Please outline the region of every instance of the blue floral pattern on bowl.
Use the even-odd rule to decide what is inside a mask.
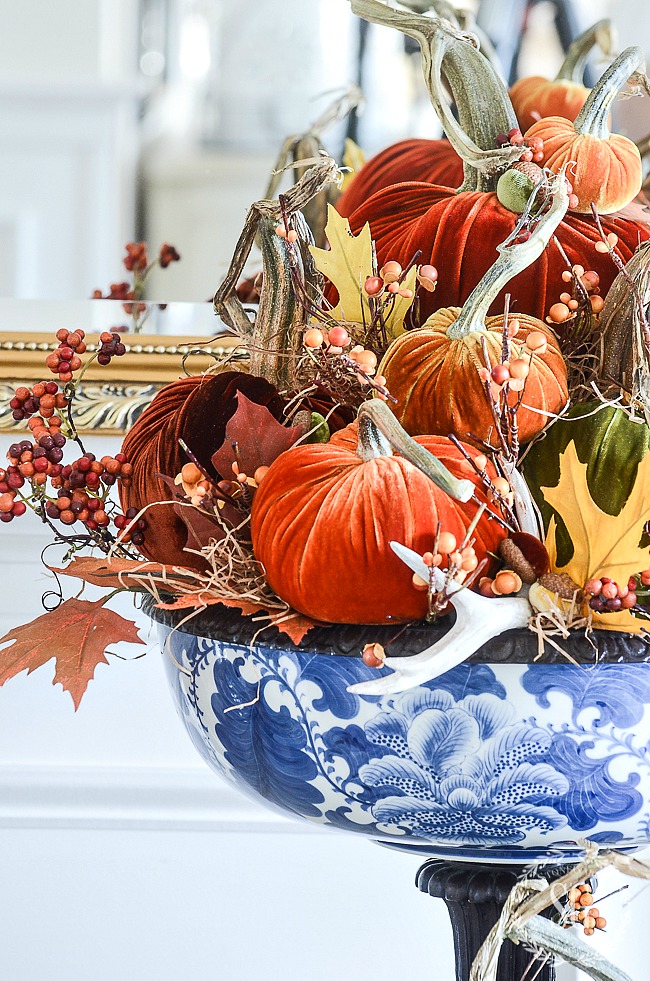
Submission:
[[[264,802],[319,824],[362,833],[386,843],[464,859],[513,861],[573,855],[585,838],[625,848],[650,844],[650,664],[463,664],[427,684],[398,695],[360,696],[347,691],[350,685],[378,675],[358,658],[280,650],[259,644],[252,647],[187,634],[161,625],[165,662],[179,713],[198,751],[215,771]]]

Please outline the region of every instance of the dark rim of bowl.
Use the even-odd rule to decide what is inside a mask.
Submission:
[[[376,642],[382,645],[390,656],[411,656],[434,644],[446,634],[453,624],[453,614],[437,624],[418,623],[386,625],[340,625],[316,626],[297,645],[275,627],[233,608],[215,604],[187,619],[189,610],[173,611],[156,608],[153,598],[148,596],[143,603],[143,611],[157,623],[193,636],[209,637],[240,647],[247,647],[253,642],[258,646],[295,652],[336,656],[359,657],[366,644]],[[650,660],[650,643],[640,636],[617,631],[595,630],[588,639],[583,632],[572,633],[568,638],[554,637],[555,642],[562,648],[562,653],[546,642],[539,657],[538,636],[527,628],[507,630],[482,646],[466,663],[576,663],[592,665],[599,663],[642,663]]]

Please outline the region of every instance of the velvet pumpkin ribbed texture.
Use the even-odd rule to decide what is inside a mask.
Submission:
[[[567,79],[548,80],[540,76],[530,76],[517,80],[508,92],[522,132],[526,130],[542,117],[559,116],[574,122],[585,102],[590,90],[581,84]]]
[[[500,363],[503,340],[503,314],[488,318],[484,330],[471,332],[461,339],[449,339],[446,331],[458,318],[461,308],[446,308],[436,312],[423,327],[403,334],[389,348],[379,369],[397,403],[388,403],[401,424],[410,435],[433,433],[466,439],[470,434],[486,442],[494,430],[494,422],[478,369],[486,366],[481,343],[484,339],[492,365]],[[523,402],[517,413],[519,439],[522,444],[534,437],[549,421],[543,412],[558,413],[568,400],[566,367],[556,339],[546,325],[531,317],[519,315],[520,330],[510,343],[511,359],[524,356],[530,365]],[[543,355],[525,353],[525,338],[533,331],[543,332],[547,339],[547,348]],[[513,392],[509,401],[513,404],[517,397]]]
[[[462,504],[452,499],[417,468],[400,456],[382,456],[363,462],[356,452],[356,424],[336,435],[328,445],[302,445],[288,450],[273,463],[257,491],[253,503],[251,528],[254,551],[271,586],[292,608],[319,621],[339,623],[387,623],[424,618],[427,608],[426,593],[419,592],[412,586],[412,574],[389,548],[392,539],[422,553],[433,548],[438,521],[461,542],[478,506],[476,500]],[[455,446],[440,437],[421,437],[418,441],[438,457],[455,476],[470,479],[477,485],[476,498],[487,501],[475,472]],[[498,523],[484,514],[473,533],[477,558],[496,550],[505,533]]]
[[[556,115],[535,122],[527,131],[526,138],[539,137],[544,141],[543,165],[558,174],[564,165],[570,165],[567,173],[578,201],[576,211],[589,215],[592,202],[599,213],[606,214],[614,212],[628,205],[640,191],[642,182],[642,165],[639,150],[633,142],[624,136],[610,134],[606,139],[589,133],[576,132],[571,122]]]
[[[351,231],[356,235],[368,221],[375,242],[379,267],[392,258],[405,266],[419,249],[422,253],[417,262],[436,266],[439,274],[437,289],[432,293],[420,291],[421,323],[436,309],[462,305],[487,270],[497,258],[497,247],[511,234],[519,217],[503,207],[492,192],[455,192],[449,188],[418,182],[407,182],[378,191],[350,216]],[[551,243],[536,262],[512,279],[491,305],[489,313],[503,312],[505,293],[510,293],[512,312],[523,312],[542,319],[565,287],[560,276],[567,266],[558,249]],[[599,273],[601,293],[605,294],[615,278],[616,268],[608,255],[597,252],[593,246],[601,238],[592,218],[569,213],[558,227],[556,234],[572,264],[578,263]],[[650,239],[650,228],[643,223],[615,217],[603,219],[604,231],[618,234],[617,252],[624,262],[628,261],[640,241]]]
[[[261,378],[234,370],[207,376],[194,376],[174,382],[161,390],[127,435],[123,444],[123,451],[134,468],[131,486],[120,488],[120,497],[123,508],[141,508],[156,501],[172,501],[172,493],[158,475],[174,478],[189,459],[178,443],[181,437],[206,470],[214,477],[231,475],[217,475],[211,461],[212,454],[224,443],[227,424],[237,409],[237,393],[241,392],[254,402],[266,406],[276,419],[282,420],[285,400],[279,396],[274,386]],[[183,550],[186,539],[185,525],[175,513],[170,503],[150,507],[145,514],[148,525],[141,551],[148,559],[203,570],[205,565],[202,559]],[[329,416],[330,429],[341,428],[351,421],[354,411],[343,406]],[[328,413],[332,403],[306,399],[304,407]]]
[[[432,140],[414,138],[401,141],[382,150],[369,160],[354,177],[337,202],[336,209],[341,215],[348,217],[368,198],[378,190],[405,181],[420,181],[450,187],[459,187],[463,180],[463,162],[449,141],[444,139]]]

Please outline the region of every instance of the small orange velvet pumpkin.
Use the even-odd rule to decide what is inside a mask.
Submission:
[[[454,434],[461,439],[467,439],[469,434],[487,442],[494,423],[478,369],[485,365],[482,342],[486,343],[492,365],[499,363],[503,340],[504,314],[488,317],[480,330],[473,329],[460,338],[449,337],[448,331],[462,313],[460,308],[444,308],[433,314],[421,328],[403,334],[390,346],[379,369],[390,392],[399,401],[391,406],[398,420],[411,435],[425,433]],[[548,417],[525,407],[529,405],[543,412],[557,413],[566,403],[568,398],[566,366],[555,337],[542,322],[530,316],[517,314],[521,329],[511,341],[511,358],[530,358],[525,349],[525,338],[533,331],[543,332],[548,342],[544,355],[532,354],[524,401],[517,414],[520,443],[526,443],[548,423]],[[511,403],[517,398],[512,392]]]
[[[572,210],[585,214],[591,213],[592,203],[601,214],[610,214],[623,208],[634,200],[642,185],[642,166],[640,153],[636,145],[626,137],[610,133],[607,118],[609,108],[620,87],[632,73],[644,64],[643,54],[639,48],[632,47],[625,50],[608,69],[594,88],[574,123],[559,116],[552,116],[535,122],[526,132],[526,138],[539,137],[544,141],[542,164],[557,173],[569,163],[567,174],[579,203]]]
[[[559,116],[572,121],[576,119],[589,95],[590,89],[582,84],[585,65],[590,52],[597,47],[606,55],[612,54],[613,41],[611,20],[605,19],[593,25],[571,43],[556,78],[552,80],[537,76],[530,76],[517,80],[509,90],[509,95],[522,132],[542,117]]]
[[[462,308],[453,307],[443,308],[432,314],[422,327],[404,333],[390,345],[379,368],[390,394],[398,401],[390,406],[402,425],[411,435],[430,433],[477,439],[488,443],[496,425],[480,371],[489,370],[501,363],[504,343],[504,313],[486,318],[488,310],[498,292],[508,285],[513,277],[539,258],[566,211],[569,192],[562,176],[554,179],[552,206],[539,220],[528,239],[512,246],[500,245],[499,257],[482,278]],[[521,443],[528,441],[542,429],[547,420],[544,412],[557,413],[568,399],[566,366],[555,337],[543,322],[529,315],[517,314],[518,329],[515,334],[514,314],[508,325],[509,362],[523,358],[523,369],[527,370],[523,400],[517,411],[518,438]],[[518,394],[511,390],[508,396],[508,405],[517,404]],[[538,332],[537,344],[525,344],[532,332]]]
[[[304,444],[288,450],[275,460],[256,491],[252,507],[251,530],[254,552],[272,589],[294,609],[319,621],[339,623],[381,623],[422,619],[427,613],[427,596],[413,587],[411,571],[393,554],[389,544],[392,539],[422,553],[433,548],[438,523],[461,542],[481,503],[488,503],[477,475],[462,453],[449,440],[433,436],[420,437],[417,443],[436,456],[454,476],[470,482],[475,498],[464,503],[453,499],[416,465],[364,434],[364,427],[354,424],[327,444]],[[488,505],[472,533],[478,560],[496,549],[505,532]],[[366,403],[360,413],[387,412],[384,402]]]

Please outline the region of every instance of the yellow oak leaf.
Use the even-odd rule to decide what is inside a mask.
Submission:
[[[346,190],[357,174],[365,164],[365,154],[355,141],[346,136],[342,161],[346,170],[343,177],[341,189]]]
[[[545,500],[562,517],[572,542],[574,551],[571,560],[563,567],[557,567],[556,524],[554,517],[550,522],[546,542],[553,572],[566,573],[579,585],[583,585],[588,579],[606,576],[624,585],[630,576],[648,567],[648,549],[639,546],[646,522],[650,519],[650,452],[640,461],[632,491],[620,513],[614,516],[603,512],[592,499],[587,482],[587,464],[579,461],[573,440],[560,457],[560,478],[556,487],[540,487]],[[594,625],[602,629],[623,630],[636,633],[647,629],[646,621],[635,617],[628,611],[602,615],[593,613]]]
[[[329,250],[309,246],[318,270],[333,283],[339,293],[339,303],[331,312],[332,319],[368,325],[372,317],[368,296],[363,289],[366,278],[373,275],[373,250],[368,222],[356,236],[352,235],[348,220],[340,215],[332,205],[328,205],[328,219],[325,232],[330,246]],[[389,338],[394,338],[404,332],[404,319],[413,301],[416,285],[416,267],[412,266],[401,286],[411,291],[412,296],[408,298],[396,295],[389,307],[390,312],[385,318],[385,325]]]

